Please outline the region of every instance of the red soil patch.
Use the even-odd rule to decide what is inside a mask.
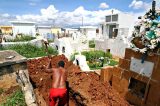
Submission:
[[[66,59],[64,55],[60,55],[62,56],[55,56],[52,58],[52,62],[51,62],[53,66],[57,66],[56,65],[60,60],[64,60],[66,62],[66,66],[65,67],[68,72],[68,78],[70,90],[70,95],[77,103],[77,105],[100,106],[128,106],[129,104],[122,98],[120,96],[114,89],[113,90],[109,83],[104,83],[100,82],[100,80],[99,76],[95,73],[91,72],[87,73],[83,72],[80,71],[79,67],[78,67],[74,65]],[[44,58],[29,60],[27,64],[31,80],[32,80],[32,84],[36,85],[35,86],[42,95],[45,101],[48,102],[48,101],[49,93],[48,95],[49,90],[51,87],[52,78],[51,76],[52,74],[45,73],[43,67],[41,66],[49,64],[48,63],[48,59],[49,58],[45,57]]]

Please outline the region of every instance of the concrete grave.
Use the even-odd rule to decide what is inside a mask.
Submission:
[[[140,59],[137,59],[133,57],[131,57],[131,59],[130,70],[131,70],[139,74],[149,77],[151,76],[153,70],[154,64],[153,62],[146,61],[143,63],[142,64]]]

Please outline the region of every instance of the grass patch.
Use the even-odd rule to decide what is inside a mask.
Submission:
[[[36,38],[28,35],[20,35],[18,36],[14,39],[7,40],[7,42],[20,42],[29,41],[34,39]]]
[[[82,52],[82,55],[86,56],[86,60],[88,65],[90,68],[90,69],[95,70],[96,69],[100,69],[104,66],[106,65],[110,66],[114,66],[118,64],[118,62],[112,59],[112,54],[108,52],[105,52],[100,50],[96,50],[94,51],[86,51]],[[73,61],[75,60],[75,55],[79,54],[78,53],[74,53],[76,54],[71,55],[70,59]],[[104,60],[99,59],[102,58],[102,56]]]
[[[94,40],[90,40],[89,43],[89,47],[91,48],[95,48],[95,41]]]
[[[108,65],[111,66],[113,66],[118,65],[118,61],[112,60],[114,59],[111,59]]]
[[[16,90],[18,91],[15,91],[12,95],[8,97],[5,103],[0,104],[0,106],[27,106],[25,102],[25,100],[23,92],[20,90]]]
[[[13,45],[6,47],[1,47],[0,50],[13,50],[20,54],[21,55],[27,58],[39,57],[46,56],[47,56],[46,52],[45,51],[45,47],[39,47],[29,44],[23,44],[21,45]],[[54,49],[50,47],[48,49],[49,54],[56,55],[58,54],[57,50]]]

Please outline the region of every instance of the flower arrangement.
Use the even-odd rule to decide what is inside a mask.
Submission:
[[[154,0],[152,3],[152,9],[151,9],[142,17],[137,18],[139,19],[138,25],[134,26],[134,30],[132,34],[131,40],[131,44],[130,45],[134,51],[137,51],[142,53],[151,52],[155,52],[155,50],[160,48],[159,45],[160,47],[160,12],[155,10],[155,6],[156,2]]]

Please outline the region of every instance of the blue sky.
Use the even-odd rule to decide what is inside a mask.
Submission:
[[[8,21],[17,20],[34,21],[38,23],[44,24],[45,23],[51,23],[51,19],[55,21],[55,24],[62,25],[69,25],[73,24],[77,25],[81,23],[80,21],[82,17],[83,17],[87,24],[95,25],[100,23],[104,21],[104,19],[105,15],[109,14],[112,9],[115,9],[115,12],[127,12],[136,15],[142,14],[150,8],[152,0],[0,0],[0,15],[1,21],[0,19],[0,24],[7,24],[10,22]],[[156,0],[159,1],[159,6],[160,4],[160,0]]]
[[[128,7],[131,3],[134,0],[1,0],[0,3],[0,13],[4,13],[15,14],[15,15],[19,14],[39,14],[41,8],[46,8],[50,5],[54,5],[55,7],[56,8],[61,11],[72,11],[77,8],[77,7],[82,6],[86,9],[89,10],[97,10],[101,9],[99,7],[100,3],[104,2],[105,3],[109,5],[109,8],[115,8],[122,11],[131,11],[136,12],[143,11],[143,8],[139,9],[135,9]],[[153,0],[140,0],[147,3],[148,3],[152,1]]]

